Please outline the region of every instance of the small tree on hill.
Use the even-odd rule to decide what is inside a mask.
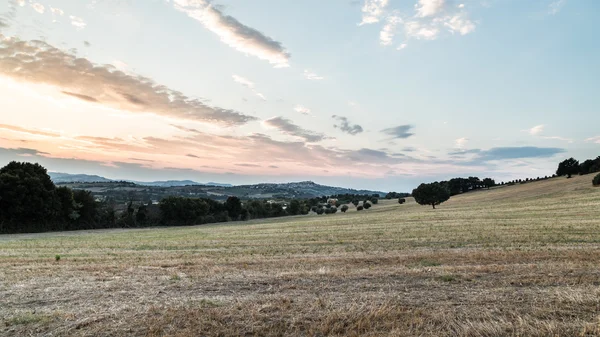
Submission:
[[[345,213],[348,209],[349,207],[347,205],[343,205],[341,208],[341,212]]]
[[[433,209],[435,209],[435,205],[438,205],[446,201],[450,198],[450,192],[439,183],[435,181],[434,183],[426,184],[424,183],[412,191],[412,195],[417,203],[421,205],[432,205]]]
[[[571,178],[572,174],[577,174],[579,171],[579,162],[573,158],[569,158],[560,163],[557,169],[556,173],[558,176],[562,176],[567,175],[567,178]]]
[[[398,200],[399,204],[404,204],[406,201],[406,199],[404,198],[399,198]]]
[[[490,178],[484,178],[482,182],[484,186],[488,189],[491,187],[495,186],[496,184],[494,180]]]
[[[368,202],[365,202],[364,201],[363,206],[365,209],[369,209],[372,205]]]
[[[358,206],[357,209],[357,211],[362,211],[363,210],[363,206]]]
[[[593,186],[600,186],[600,173],[598,174],[594,177],[592,183],[593,181]]]

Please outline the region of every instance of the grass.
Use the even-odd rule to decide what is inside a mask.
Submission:
[[[90,231],[0,236],[0,335],[108,336],[113,335],[152,336],[235,336],[244,335],[267,336],[533,336],[600,335],[600,216],[600,189],[593,188],[589,177],[560,178],[458,195],[433,210],[408,198],[406,204],[383,200],[369,210],[318,216],[306,216],[192,227]],[[41,321],[14,318],[29,311],[53,319]],[[60,264],[53,260],[57,251],[61,252]]]

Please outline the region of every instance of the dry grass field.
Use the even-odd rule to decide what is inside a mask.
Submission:
[[[332,215],[292,217],[253,222],[174,228],[116,230],[0,236],[0,335],[81,336],[498,336],[600,336],[600,188],[592,188],[591,175],[569,179],[562,178],[458,195],[433,210],[409,200],[404,206],[387,200],[366,211]]]

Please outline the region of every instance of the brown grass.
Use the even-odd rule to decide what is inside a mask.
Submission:
[[[600,215],[600,192],[586,176],[569,179],[557,179],[458,195],[435,210],[414,204],[410,198],[405,206],[386,200],[366,211],[322,216],[303,216],[242,223],[178,228],[97,231],[0,236],[0,335],[105,336],[452,336],[600,336]]]

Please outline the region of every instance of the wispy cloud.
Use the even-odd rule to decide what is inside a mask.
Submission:
[[[241,76],[233,74],[232,77],[235,82],[240,84],[246,87],[251,90],[254,94],[263,100],[267,100],[265,96],[261,93],[256,90],[255,85],[253,82]]]
[[[32,3],[30,4],[33,9],[37,12],[41,14],[43,14],[45,12],[45,8],[44,5],[41,4],[36,2],[37,3]]]
[[[254,56],[260,59],[265,60],[277,67],[288,67],[290,55],[285,49],[281,43],[269,37],[257,30],[241,23],[232,16],[226,15],[207,0],[174,0],[174,4],[175,8],[201,23],[209,30],[218,35],[222,42],[235,49],[243,53]]]
[[[445,0],[418,0],[415,5],[415,9],[417,13],[416,16],[419,17],[428,17],[436,15],[440,13],[444,7],[445,3]]]
[[[408,132],[414,127],[410,125],[401,125],[399,126],[394,127],[390,128],[387,128],[381,131],[383,133],[392,137],[393,138],[403,139],[408,138],[414,135],[414,133]]]
[[[311,114],[311,110],[310,109],[305,107],[301,105],[297,105],[294,107],[294,111],[295,111],[302,114],[306,115],[310,115]]]
[[[62,9],[50,7],[50,9],[52,13],[52,14],[57,15],[63,16],[64,15],[64,11]]]
[[[264,124],[270,127],[276,128],[281,132],[288,135],[301,138],[308,142],[318,142],[323,140],[327,137],[324,134],[318,133],[304,129],[295,124],[290,120],[280,116],[265,120]]]
[[[542,133],[544,131],[545,125],[541,124],[543,125],[538,125],[526,130],[522,130],[525,131],[526,131],[531,135],[538,135]]]
[[[362,8],[362,20],[359,25],[371,24],[379,22],[381,17],[384,13],[384,11],[389,2],[388,0],[365,0],[364,4]]]
[[[595,143],[600,144],[600,136],[595,136],[597,137],[591,137],[587,139],[586,138],[586,142],[591,142]]]
[[[8,39],[0,34],[0,75],[27,82],[50,85],[70,96],[123,111],[146,113],[150,112],[159,115],[173,118],[214,123],[228,126],[244,124],[257,119],[232,110],[209,106],[199,99],[189,97],[165,86],[155,83],[152,79],[132,74],[127,74],[110,65],[98,65],[39,40],[31,41],[22,41],[14,38]]]
[[[74,16],[71,15],[70,17],[71,21],[71,24],[79,30],[80,30],[84,29],[87,25],[87,23],[81,18]]]
[[[13,125],[1,124],[0,125],[0,129],[21,133],[37,136],[52,137],[61,137],[60,133],[52,131],[43,130],[31,129]]]
[[[555,15],[560,12],[560,11],[566,3],[566,0],[556,0],[558,1],[554,1],[548,5],[548,14],[553,15]]]
[[[469,139],[465,137],[463,137],[455,140],[455,146],[460,149],[464,148],[465,146],[469,141]]]
[[[341,124],[335,124],[334,127],[339,129],[343,132],[347,133],[351,135],[355,135],[363,132],[364,131],[362,127],[360,125],[356,124],[352,125],[349,121],[347,117],[334,115],[331,117],[335,119]]]
[[[309,70],[304,70],[303,74],[306,79],[311,80],[322,80],[325,78],[322,76],[318,75],[315,73]]]
[[[388,17],[386,23],[380,32],[380,41],[381,45],[387,46],[393,44],[393,38],[396,32],[396,26],[403,21],[399,16],[391,15],[393,16]]]

